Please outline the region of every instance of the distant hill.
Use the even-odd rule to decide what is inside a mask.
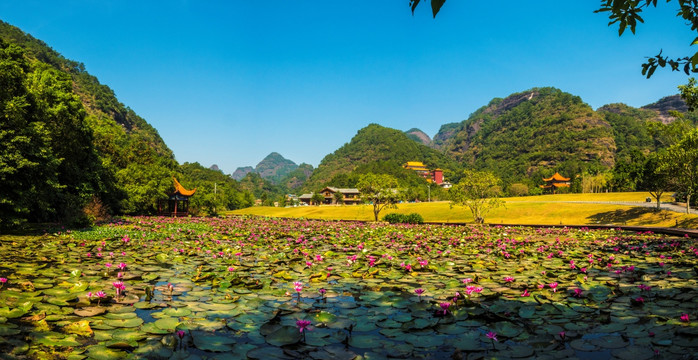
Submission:
[[[247,175],[248,173],[255,172],[255,169],[251,166],[246,166],[244,167],[239,167],[235,170],[231,176],[234,179],[239,181]]]
[[[284,177],[299,166],[292,161],[285,158],[277,152],[272,152],[256,165],[255,172],[259,174],[262,178],[270,180],[273,183],[277,183]]]
[[[252,173],[259,174],[261,178],[268,180],[274,184],[280,184],[284,178],[298,168],[297,164],[290,160],[285,158],[280,154],[276,152],[272,152],[257,164],[254,168],[250,166],[240,167],[236,169],[232,176],[235,180],[242,180],[247,174]]]
[[[682,113],[688,112],[688,108],[684,100],[678,95],[673,95],[662,98],[656,102],[648,105],[643,106],[642,109],[649,110],[653,111],[659,114],[658,116],[658,120],[665,124],[673,121],[676,119],[668,113],[673,110]]]
[[[502,98],[497,98],[475,112],[466,120],[458,124],[447,124],[435,137],[440,149],[450,156],[467,165],[495,172],[507,182],[536,178],[555,170],[570,174],[578,174],[582,169],[597,168],[609,168],[614,166],[616,145],[611,126],[607,121],[579,98],[554,88],[535,88]]]
[[[325,156],[304,187],[311,190],[323,186],[339,175],[346,175],[357,169],[394,169],[408,161],[421,161],[431,168],[439,167],[453,172],[459,167],[457,163],[442,153],[412,140],[404,132],[375,124],[371,124],[357,132],[350,142],[341,147],[331,154]],[[377,167],[371,164],[384,163]]]
[[[309,164],[302,163],[294,170],[284,176],[279,182],[279,186],[286,190],[286,192],[292,193],[301,188],[312,174],[314,170],[313,166]]]
[[[409,138],[417,142],[427,146],[430,146],[432,142],[432,139],[425,133],[421,130],[416,128],[413,128],[405,132]]]

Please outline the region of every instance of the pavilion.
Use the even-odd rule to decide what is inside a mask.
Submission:
[[[174,188],[175,189],[173,193],[168,194],[168,199],[158,201],[158,215],[162,216],[181,217],[185,217],[189,215],[189,198],[196,192],[196,188],[192,190],[185,189],[177,180],[173,175]],[[166,208],[163,206],[166,200],[167,204]]]
[[[566,178],[561,175],[557,172],[550,178],[542,178],[545,184],[540,186],[542,189],[551,191],[554,195],[557,189],[562,188],[570,187],[570,178]]]

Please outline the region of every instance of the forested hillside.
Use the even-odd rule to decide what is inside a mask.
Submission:
[[[371,124],[357,132],[351,141],[323,159],[304,187],[308,191],[317,190],[326,184],[343,187],[354,186],[357,178],[356,174],[369,172],[390,174],[403,179],[403,185],[410,182],[419,181],[424,183],[424,191],[426,191],[426,183],[408,170],[404,170],[401,165],[409,161],[420,161],[432,168],[443,168],[447,177],[459,173],[460,167],[457,162],[449,158],[443,153],[411,140],[404,132],[375,124]]]
[[[507,183],[522,182],[534,185],[530,179],[538,179],[556,170],[568,174],[578,174],[586,170],[612,168],[615,162],[616,145],[611,125],[578,97],[553,88],[539,88],[511,95],[504,99],[497,98],[478,110],[458,126],[452,136],[443,141],[442,150],[465,165],[494,172]],[[444,139],[438,135],[434,138]]]
[[[59,221],[86,222],[88,216],[104,213],[152,213],[156,208],[156,200],[172,190],[172,176],[178,173],[179,168],[172,153],[154,128],[132,110],[118,101],[112,90],[86,71],[83,64],[66,59],[41,41],[4,22],[0,22],[0,114],[3,118],[0,129],[0,181],[3,185],[0,191],[0,225],[10,225],[28,221]]]

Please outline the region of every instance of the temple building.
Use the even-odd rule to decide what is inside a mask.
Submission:
[[[444,182],[443,174],[443,170],[438,168],[431,171],[426,165],[421,162],[415,161],[409,161],[403,165],[403,168],[414,171],[418,174],[424,178],[429,182],[441,186]]]
[[[187,190],[179,183],[175,177],[173,177],[174,187],[174,192],[170,193],[167,200],[158,200],[158,215],[162,216],[181,217],[189,216],[189,198],[196,192],[196,188],[192,190]]]
[[[542,189],[550,191],[551,193],[555,194],[557,189],[560,188],[570,187],[570,178],[566,178],[561,175],[557,172],[550,178],[542,178],[545,184],[540,186]]]

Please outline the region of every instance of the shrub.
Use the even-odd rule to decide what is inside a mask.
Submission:
[[[422,216],[418,213],[402,214],[395,213],[391,213],[384,216],[383,220],[389,223],[393,224],[397,223],[418,224],[422,224],[424,221]]]

